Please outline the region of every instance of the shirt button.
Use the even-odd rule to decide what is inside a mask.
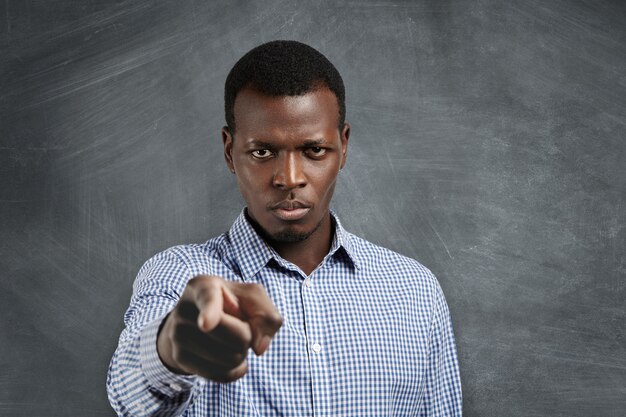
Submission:
[[[182,389],[182,388],[179,384],[175,383],[171,383],[173,384],[170,384],[170,386],[173,390],[177,391],[181,391]]]
[[[321,345],[317,343],[315,343],[312,345],[312,349],[314,353],[319,353],[321,350]]]
[[[304,281],[304,283],[306,287],[310,287],[311,286],[311,282],[310,278],[306,278]]]

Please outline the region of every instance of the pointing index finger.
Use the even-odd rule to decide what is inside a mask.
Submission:
[[[249,324],[253,334],[252,348],[257,355],[262,355],[268,348],[271,340],[282,325],[283,320],[279,312],[274,305],[262,286],[258,284],[238,284],[229,287],[239,301],[239,307],[241,312],[245,319]]]

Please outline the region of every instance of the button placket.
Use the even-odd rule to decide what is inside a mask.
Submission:
[[[303,281],[301,288],[302,299],[307,319],[306,327],[307,341],[306,349],[309,356],[310,371],[311,371],[312,392],[314,405],[314,415],[329,415],[322,401],[330,395],[329,374],[328,376],[329,368],[326,356],[327,352],[324,343],[324,333],[326,316],[322,299],[324,292],[324,283],[327,278],[328,271],[324,268],[318,268],[308,277]],[[313,285],[313,279],[315,279],[315,285]]]

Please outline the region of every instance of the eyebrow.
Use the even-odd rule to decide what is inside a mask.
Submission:
[[[250,146],[258,147],[263,148],[274,148],[274,145],[270,143],[264,141],[253,139],[255,140],[251,140],[246,143]]]
[[[327,141],[323,138],[319,138],[321,139],[313,139],[307,140],[304,142],[304,146],[309,147],[311,147],[324,144]]]
[[[248,142],[248,145],[258,147],[272,149],[276,147],[276,145],[262,140],[253,139]],[[323,137],[318,139],[309,139],[304,141],[302,146],[307,147],[312,147],[324,144],[326,141]]]

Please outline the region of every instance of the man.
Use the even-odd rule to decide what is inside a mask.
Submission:
[[[345,163],[351,128],[345,120],[345,95],[343,81],[335,68],[318,50],[294,41],[274,41],[251,50],[238,61],[226,79],[225,106],[227,124],[222,131],[226,164],[235,176],[247,206],[228,232],[203,244],[176,246],[154,256],[139,271],[119,344],[110,365],[107,386],[111,404],[119,415],[249,416],[457,416],[461,415],[461,390],[453,332],[445,299],[433,274],[418,262],[363,240],[345,231],[329,207],[338,175]]]

